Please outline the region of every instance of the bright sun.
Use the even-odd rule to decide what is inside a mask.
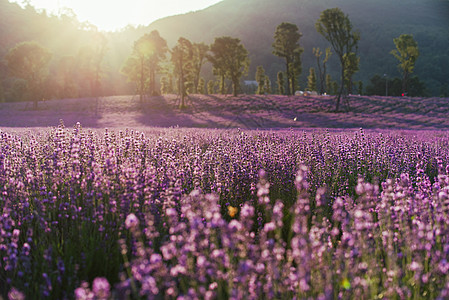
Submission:
[[[134,25],[147,25],[156,20],[164,17],[202,9],[221,1],[221,0],[131,0],[124,1],[95,0],[30,0],[30,4],[39,9],[45,9],[50,13],[57,14],[65,8],[70,8],[75,14],[80,22],[86,21],[96,26],[101,30],[110,31],[116,30],[124,27],[129,24]],[[23,1],[17,0],[15,1],[20,3]]]

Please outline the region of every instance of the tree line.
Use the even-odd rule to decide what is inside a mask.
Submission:
[[[228,90],[228,85],[232,86],[232,93],[235,97],[241,90],[241,79],[248,74],[249,62],[249,54],[239,39],[228,36],[217,37],[212,44],[194,43],[183,37],[179,38],[175,46],[169,49],[166,40],[160,36],[158,31],[151,31],[134,42],[131,55],[126,59],[121,71],[132,82],[142,102],[146,95],[177,93],[180,97],[180,107],[186,107],[186,97],[192,93],[214,93],[218,92],[224,95]],[[354,88],[361,94],[363,89],[362,82],[353,82],[352,78],[359,69],[360,58],[357,53],[360,34],[354,30],[349,17],[338,8],[324,9],[315,25],[316,29],[331,45],[323,51],[319,48],[313,48],[313,53],[316,59],[317,71],[312,67],[309,71],[306,90],[336,95],[336,111],[340,110],[341,100],[348,99],[344,96],[353,93]],[[107,50],[107,41],[99,32],[96,41],[88,47],[80,49],[78,57],[62,57],[56,65],[58,82],[56,96],[71,97],[77,84],[76,79],[81,78],[78,84],[89,90],[92,96],[101,96],[102,61]],[[11,76],[22,79],[22,88],[34,101],[35,108],[38,101],[50,97],[43,87],[48,86],[49,63],[52,57],[50,52],[36,42],[23,42],[10,49],[5,58]],[[297,25],[283,21],[276,29],[272,46],[274,54],[284,60],[285,68],[277,73],[276,94],[293,95],[299,88],[298,79],[302,71],[301,55],[304,51],[299,42],[302,36]],[[402,73],[401,85],[402,95],[407,93],[409,83],[416,84],[416,78],[411,76],[416,60],[419,55],[418,45],[411,35],[404,34],[394,40],[396,48],[390,53],[400,61],[398,66]],[[271,83],[262,66],[258,66],[255,76],[258,94],[272,93]],[[336,55],[340,63],[340,84],[333,80],[327,72],[327,63],[331,55]],[[216,80],[210,80],[206,83],[200,72],[207,61],[211,63]],[[371,84],[379,84],[376,78]]]

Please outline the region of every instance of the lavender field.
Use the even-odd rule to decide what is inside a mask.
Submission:
[[[268,131],[224,129],[147,128],[141,131],[111,129],[83,129],[80,124],[70,127],[61,126],[40,130],[0,130],[0,202],[2,213],[0,219],[0,295],[6,299],[319,299],[443,299],[449,298],[449,191],[449,133],[440,131],[388,131],[352,129],[335,131],[319,130],[288,130]]]

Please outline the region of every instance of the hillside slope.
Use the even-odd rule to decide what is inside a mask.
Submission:
[[[134,41],[152,30],[158,30],[172,47],[181,35],[195,42],[212,43],[215,37],[228,35],[240,38],[250,53],[251,67],[248,78],[253,80],[256,67],[262,64],[274,83],[277,72],[284,69],[284,62],[273,55],[271,46],[276,26],[285,21],[296,23],[303,35],[300,42],[305,50],[303,56],[303,71],[300,80],[301,87],[304,88],[309,67],[317,66],[311,50],[314,46],[324,48],[329,45],[316,31],[314,25],[323,9],[339,6],[349,16],[354,26],[361,34],[359,53],[361,57],[360,71],[355,76],[354,80],[363,80],[365,87],[374,74],[387,74],[391,78],[399,75],[395,58],[388,53],[394,48],[393,39],[403,33],[412,33],[418,42],[421,54],[417,62],[415,72],[426,85],[430,95],[439,96],[444,88],[449,89],[449,1],[444,0],[284,0],[224,0],[208,8],[195,12],[161,19],[147,26],[129,27],[118,32],[104,33],[108,40],[108,50],[104,59],[102,85],[106,96],[133,92],[133,87],[126,82],[126,78],[119,72],[131,51]],[[96,33],[88,24],[80,24],[73,15],[56,17],[28,6],[25,10],[18,5],[7,0],[0,0],[0,80],[5,90],[12,87],[13,83],[9,78],[3,57],[11,47],[22,41],[35,40],[54,53],[50,66],[51,70],[62,56],[77,56],[82,47],[91,45]],[[329,62],[329,71],[335,80],[339,77],[338,72],[339,68],[337,59],[334,55]],[[204,75],[212,76],[210,70],[210,64],[206,64]]]
[[[285,21],[297,24],[303,34],[300,43],[304,48],[302,86],[304,86],[309,67],[316,66],[312,51],[313,47],[325,48],[329,44],[315,31],[315,23],[323,9],[339,7],[348,15],[354,26],[361,34],[359,53],[361,57],[360,70],[355,79],[366,82],[375,74],[389,74],[389,76],[398,76],[397,63],[394,57],[388,53],[394,48],[393,38],[405,33],[413,34],[419,45],[421,55],[417,62],[415,72],[426,84],[430,94],[438,95],[442,85],[448,84],[449,56],[447,50],[449,46],[449,1],[441,0],[411,0],[407,1],[375,0],[276,0],[225,0],[204,10],[187,14],[165,18],[151,24],[147,30],[156,30],[173,45],[180,36],[196,41],[212,42],[215,37],[228,35],[240,38],[250,53],[252,62],[249,77],[253,77],[257,65],[263,65],[274,83],[278,70],[283,69],[283,62],[271,54],[273,37],[276,26]],[[331,60],[330,72],[337,78],[338,64],[335,55]]]

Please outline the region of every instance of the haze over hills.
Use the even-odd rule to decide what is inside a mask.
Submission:
[[[117,32],[106,32],[108,50],[103,65],[103,90],[107,95],[132,93],[132,86],[126,83],[126,79],[120,72],[121,67],[131,52],[134,41],[153,30],[158,30],[171,48],[180,37],[185,37],[194,42],[212,43],[214,38],[227,35],[240,38],[250,54],[251,66],[247,79],[254,79],[255,70],[258,65],[262,65],[274,84],[277,72],[284,69],[284,62],[272,54],[273,35],[277,26],[282,22],[291,22],[297,24],[303,35],[299,43],[305,49],[302,57],[303,69],[299,84],[304,88],[309,68],[317,66],[312,51],[313,47],[326,48],[329,44],[315,31],[315,24],[321,12],[326,8],[340,7],[349,17],[355,28],[360,31],[361,37],[359,46],[360,64],[360,71],[354,76],[354,80],[363,80],[365,88],[369,83],[369,79],[376,74],[387,74],[391,78],[399,75],[396,59],[389,53],[394,47],[393,39],[404,33],[412,34],[417,41],[420,51],[414,74],[427,85],[428,95],[439,96],[444,87],[449,88],[449,1],[443,0],[342,0],[224,0],[206,9],[186,14],[161,19],[147,26],[129,27]],[[88,24],[80,24],[76,19],[69,16],[56,17],[30,8],[24,9],[6,0],[0,0],[0,79],[6,87],[13,85],[8,78],[5,64],[1,61],[9,49],[21,41],[36,40],[52,52],[53,56],[50,68],[63,56],[76,55],[82,47],[91,44],[94,37],[92,29]],[[338,80],[338,59],[334,55],[330,60],[328,69],[333,78]],[[211,76],[210,65],[206,63],[204,76]]]

